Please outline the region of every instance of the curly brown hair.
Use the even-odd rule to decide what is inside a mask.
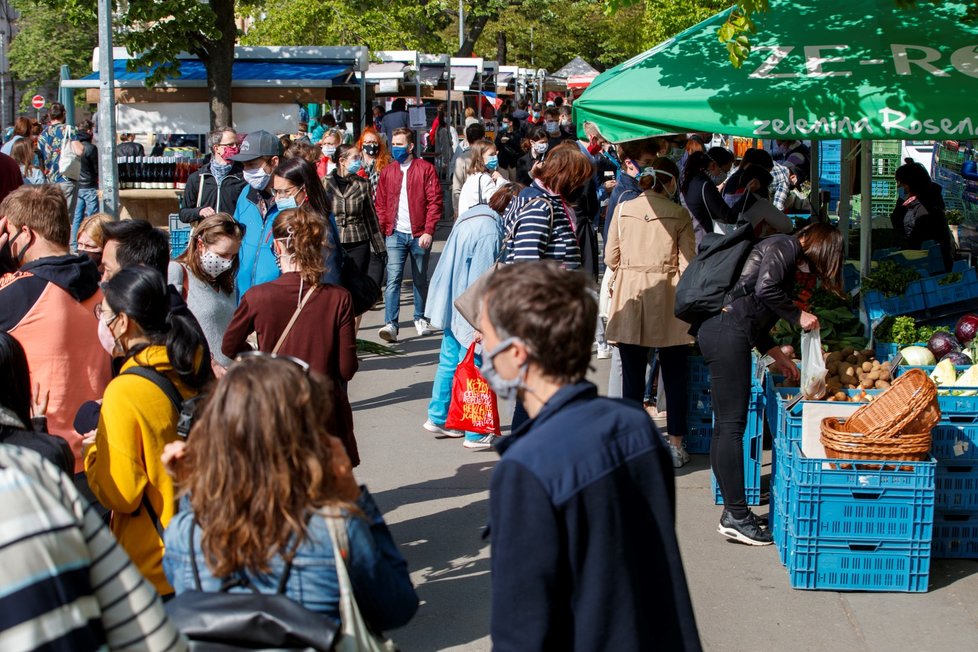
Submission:
[[[256,573],[269,572],[271,559],[279,554],[287,556],[305,539],[307,512],[327,506],[343,506],[332,471],[332,455],[328,424],[333,423],[334,406],[330,381],[317,373],[305,371],[295,363],[265,355],[242,359],[231,366],[210,394],[190,434],[182,467],[187,471],[180,490],[187,493],[202,534],[202,548],[208,565],[215,577],[225,577],[243,568]]]
[[[326,271],[325,254],[330,245],[327,238],[327,226],[326,219],[306,203],[296,209],[290,209],[283,211],[276,216],[272,228],[273,238],[286,241],[286,251],[291,254],[300,271],[303,281],[311,285],[319,284],[321,278]]]

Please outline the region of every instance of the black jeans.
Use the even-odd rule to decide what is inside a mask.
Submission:
[[[699,346],[710,371],[712,404],[715,421],[710,453],[711,463],[726,508],[735,519],[745,518],[749,512],[745,498],[744,477],[743,439],[747,422],[751,388],[751,344],[748,337],[746,325],[728,313],[722,313],[705,321],[698,331]]]
[[[667,430],[669,435],[683,437],[687,432],[687,412],[688,408],[687,387],[687,358],[689,346],[658,347],[657,351],[666,396]],[[636,345],[619,343],[618,347],[622,366],[622,398],[642,404],[646,389],[646,371],[652,348]]]

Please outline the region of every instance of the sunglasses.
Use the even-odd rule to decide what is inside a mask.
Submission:
[[[291,363],[297,366],[307,375],[311,372],[310,364],[299,358],[293,356],[270,353],[256,350],[239,353],[235,358],[235,362],[240,362],[244,360],[258,358],[266,358],[276,360],[283,360]]]

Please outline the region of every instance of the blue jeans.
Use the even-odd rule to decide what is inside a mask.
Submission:
[[[78,188],[77,194],[77,198],[74,210],[70,237],[71,247],[75,249],[77,242],[77,234],[80,226],[84,219],[93,214],[99,210],[98,199],[98,188]]]
[[[444,426],[448,415],[454,376],[456,368],[463,360],[467,351],[447,328],[444,332],[439,357],[439,363],[434,377],[431,400],[428,407],[428,417],[431,422],[439,426]],[[465,437],[469,440],[477,440],[483,437],[482,434],[466,432]],[[477,354],[474,361],[477,366],[481,365],[481,356]]]
[[[386,238],[386,244],[388,256],[387,271],[387,281],[384,294],[385,306],[385,324],[392,324],[397,331],[400,308],[400,297],[405,259],[410,258],[414,299],[414,320],[423,319],[428,288],[428,264],[431,250],[420,247],[418,238],[413,238],[410,234],[396,231]]]

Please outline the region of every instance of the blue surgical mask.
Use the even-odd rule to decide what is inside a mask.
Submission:
[[[294,196],[291,197],[282,198],[276,199],[276,206],[280,212],[286,210],[299,208]]]
[[[501,378],[494,367],[493,359],[515,343],[520,342],[520,338],[511,337],[503,340],[491,351],[485,354],[480,369],[480,373],[498,398],[505,401],[515,398],[518,390],[523,388],[527,370],[526,363],[522,366],[516,378],[511,380]]]
[[[495,171],[498,167],[498,155],[493,155],[488,158],[485,165],[487,170],[491,172]]]
[[[331,147],[323,147],[323,154],[331,160],[333,160],[337,147],[329,146]]]
[[[354,174],[358,172],[362,167],[362,159],[355,159],[349,163],[347,167],[347,174]]]
[[[403,164],[408,158],[410,154],[409,148],[405,146],[392,146],[392,157],[399,163]]]
[[[509,128],[509,124],[505,123],[501,123],[499,126],[499,130],[500,132],[504,132],[508,130]]]
[[[253,188],[259,191],[263,191],[267,187],[272,175],[263,168],[265,167],[258,168],[260,169],[250,171],[248,170],[243,170],[243,176],[246,182]]]
[[[559,131],[560,126],[558,122],[547,120],[549,121],[545,121],[545,128],[548,133],[555,133]]]

